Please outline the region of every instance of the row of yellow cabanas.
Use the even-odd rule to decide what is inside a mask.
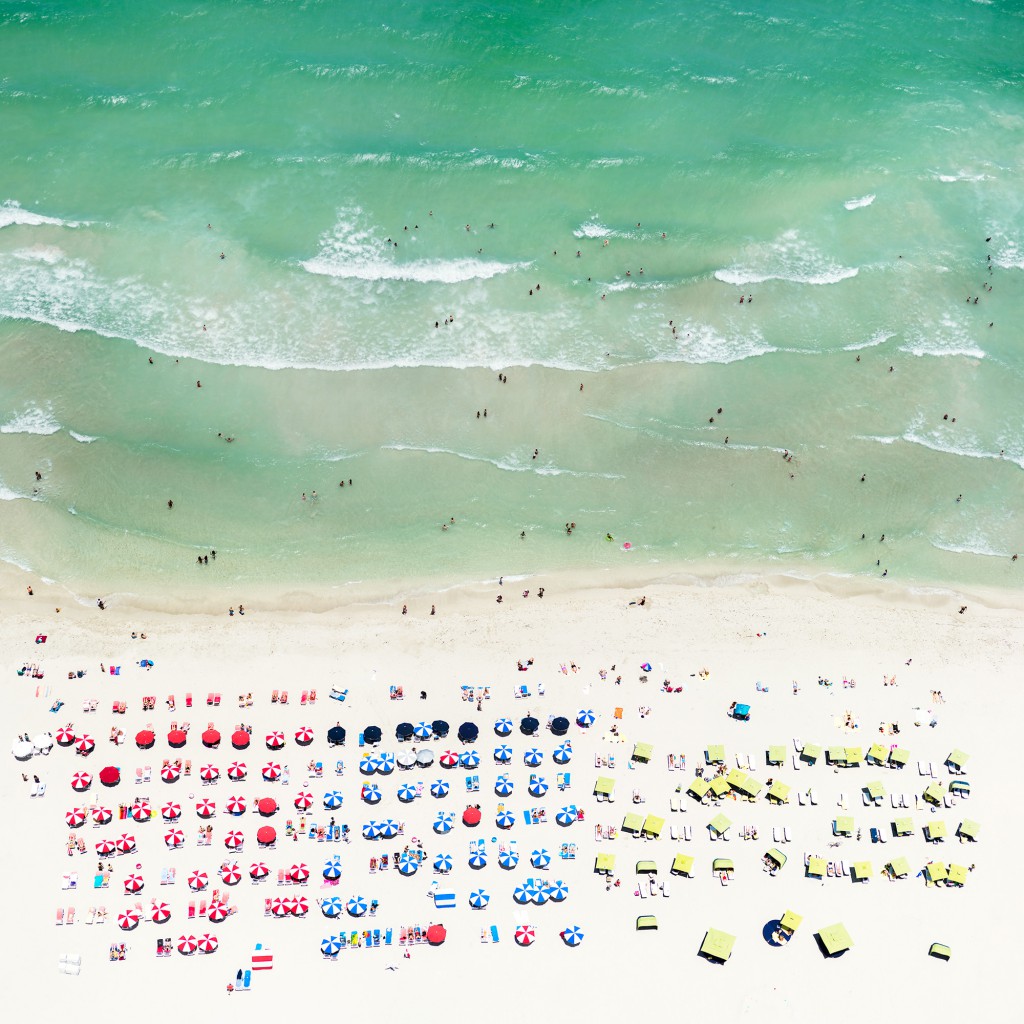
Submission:
[[[845,767],[856,767],[865,762],[893,768],[904,768],[909,762],[912,755],[903,747],[889,747],[882,743],[873,743],[865,754],[862,746],[848,746],[834,745],[826,748],[814,743],[802,744],[800,759],[813,765],[824,755],[830,764]],[[726,750],[724,744],[708,744],[704,750],[707,765],[725,764]],[[963,772],[970,755],[958,749],[953,749],[944,762],[953,772]],[[786,747],[782,744],[770,744],[766,750],[766,764],[780,766],[786,759]],[[651,751],[646,749],[639,758],[634,750],[634,760],[649,760]],[[639,745],[646,748],[646,743]]]
[[[938,883],[949,884],[960,887],[966,884],[969,869],[962,865],[930,862],[922,869],[927,883]],[[884,867],[884,874],[891,880],[905,878],[912,872],[906,856],[896,856],[887,861]],[[828,864],[824,858],[812,856],[807,858],[805,876],[817,880],[823,879],[828,872]],[[854,882],[866,882],[875,874],[871,861],[855,861],[850,867],[851,877]]]

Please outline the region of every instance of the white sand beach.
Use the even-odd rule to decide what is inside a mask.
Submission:
[[[1024,632],[1019,595],[878,591],[860,582],[774,578],[710,582],[646,581],[641,589],[551,577],[541,600],[515,582],[306,612],[300,596],[247,603],[244,616],[180,610],[182,603],[154,594],[133,606],[83,607],[41,583],[10,573],[4,578],[2,666],[11,739],[71,727],[97,740],[88,758],[59,747],[18,764],[9,754],[1,785],[10,825],[3,889],[6,917],[5,996],[16,1017],[55,1004],[93,1021],[124,1006],[157,1022],[208,1010],[233,1019],[273,1019],[306,1000],[349,1013],[413,1011],[425,1021],[484,1011],[493,1020],[648,1011],[811,1022],[853,999],[860,1011],[923,1020],[939,1003],[948,1014],[998,1015],[1008,996],[1017,917],[1005,883],[1023,839],[1013,770]],[[792,787],[785,806],[727,796],[714,807],[685,794],[711,744],[723,744],[727,769],[749,754],[752,777]],[[383,798],[375,808],[361,802],[359,733],[373,723],[384,732],[377,752],[478,750],[479,768],[418,768],[373,776]],[[793,763],[802,744],[868,748],[877,743],[910,751],[906,768]],[[286,822],[301,823],[293,800],[308,787],[314,802],[304,824],[347,823],[351,842],[285,839]],[[873,865],[871,880],[805,878],[806,855]],[[73,829],[87,853],[68,856],[66,811],[100,805],[114,809],[111,824]],[[415,837],[427,855],[415,876],[370,869],[370,858],[412,846]],[[113,866],[108,889],[94,889],[97,841],[133,834],[136,852],[102,858]],[[380,903],[374,917],[326,919],[316,900],[357,895]],[[216,933],[217,953],[156,956],[158,938]],[[512,891],[531,877],[568,886],[565,901],[519,906]],[[253,974],[249,992],[226,992],[259,941],[273,949],[273,970]],[[968,780],[971,795],[932,811],[918,800],[928,784]],[[323,937],[379,930],[380,948],[347,947],[332,961],[320,955]],[[447,740],[396,742],[397,723],[450,722]],[[929,860],[970,868],[963,887],[927,885],[921,872]],[[841,921],[855,944],[841,957],[824,958],[814,933]],[[172,918],[120,932],[118,913],[166,901]],[[709,927],[736,937],[724,967],[697,956]],[[448,929],[443,946],[399,945],[401,929],[437,922]],[[182,849],[167,850],[160,808],[170,800],[181,805]],[[664,818],[660,839],[632,838],[621,829],[625,815]],[[302,895],[310,905],[305,917],[266,917],[266,899]],[[217,925],[197,915],[216,887],[238,911]],[[766,941],[786,909],[804,916],[793,938],[781,947]],[[118,820],[117,807],[146,796],[157,816],[140,824]],[[389,817],[405,825],[392,841],[362,839],[362,825]],[[198,847],[196,801],[215,801],[211,845]],[[635,865],[655,860],[659,888],[641,899]],[[308,885],[277,885],[278,871],[304,862],[310,870]],[[166,784],[159,768],[174,758],[191,761],[191,774]],[[288,784],[262,782],[259,770],[272,759],[288,767]],[[728,840],[711,841],[707,825],[720,812],[733,821]],[[228,889],[216,875],[224,860],[237,861],[243,879]],[[470,840],[483,840],[489,863],[477,871],[467,864]],[[338,854],[343,869],[337,885],[321,885],[324,862]],[[276,849],[259,850],[255,832],[264,823],[278,828]],[[243,722],[253,730],[249,750],[232,751],[230,735]],[[953,775],[944,762],[955,748],[970,754],[964,775]],[[614,804],[595,800],[597,777],[615,779]],[[423,795],[403,805],[395,794],[402,783],[424,783]],[[977,843],[959,842],[956,833],[964,819],[981,824]],[[209,891],[191,893],[186,878],[196,868],[209,873]],[[885,790],[880,806],[864,804],[861,788],[877,780]],[[123,895],[124,879],[138,868],[146,883],[137,897]],[[678,853],[694,857],[693,878],[669,873]],[[833,821],[846,813],[854,818],[854,836],[833,838]],[[344,748],[328,748],[325,732],[338,722],[348,731]],[[206,750],[199,738],[211,722],[224,736],[218,750]],[[442,837],[430,827],[440,810],[454,814],[454,829]],[[890,882],[882,867],[902,855],[909,877]],[[122,783],[108,790],[97,779],[104,766],[120,767]],[[170,724],[190,725],[184,748],[168,747]],[[85,794],[72,792],[72,774],[85,769],[96,777]],[[467,804],[480,804],[483,822],[470,830],[460,821]],[[774,875],[761,860],[775,846],[789,859]],[[571,720],[567,736],[558,739],[544,726],[558,714]],[[530,712],[541,722],[536,739],[521,735],[518,722]],[[581,819],[564,828],[554,821],[559,808],[574,804]],[[464,746],[455,733],[467,721],[479,725],[479,740]],[[513,933],[523,923],[536,929],[532,947],[517,947]],[[503,871],[497,852],[515,843],[519,867]],[[593,870],[599,853],[616,857],[610,881]],[[711,871],[716,856],[734,861],[728,885]],[[236,784],[225,773],[235,759],[248,763],[248,779]],[[515,752],[508,766],[496,765],[491,751],[505,741]],[[563,739],[572,743],[572,761],[557,766],[551,756]],[[264,860],[271,877],[257,885],[248,878],[251,863]],[[631,763],[635,741],[654,746],[649,763]],[[551,786],[543,799],[527,794],[531,772]],[[510,830],[494,827],[500,802],[516,815]],[[221,769],[217,784],[202,785],[198,772],[208,762]],[[455,909],[434,908],[433,890],[455,893]],[[516,724],[506,741],[496,737],[493,723],[506,715]],[[237,818],[225,811],[230,796],[244,797],[250,809]],[[266,795],[281,807],[265,820],[252,809]],[[480,887],[491,897],[486,909],[470,909],[468,895]],[[924,826],[943,821],[946,840],[926,842]],[[59,972],[58,959],[80,955],[80,974]],[[272,756],[264,737],[283,730],[287,745]],[[572,924],[586,936],[576,949],[559,937]],[[153,749],[137,749],[135,733],[152,725]],[[732,701],[751,706],[749,722],[728,717]],[[914,833],[896,838],[890,823],[910,816]],[[540,767],[527,768],[522,754],[535,745],[544,755]],[[241,852],[224,849],[231,828],[246,836]],[[952,948],[949,963],[928,956],[933,941]],[[550,868],[530,867],[533,849],[550,851]],[[493,786],[504,771],[515,789],[502,800]],[[322,796],[337,788],[342,808],[324,812]],[[434,874],[434,857],[449,852],[451,874]],[[522,812],[544,807],[546,822],[526,825]],[[73,907],[74,923],[55,926],[56,909]],[[636,931],[640,915],[656,915],[657,931]],[[765,763],[771,745],[785,747],[784,764]],[[438,778],[451,784],[444,800],[428,793]],[[301,725],[315,732],[310,747],[295,744]],[[124,942],[126,959],[111,963],[110,944]],[[44,678],[16,674],[24,664],[40,666]],[[616,838],[595,838],[597,825],[617,827]],[[34,774],[47,785],[44,797],[31,797]],[[578,711],[597,715],[591,728],[576,725]],[[323,777],[309,779],[309,761],[323,761]],[[68,872],[77,872],[77,890],[61,889]],[[98,906],[107,907],[107,923],[90,923]],[[332,687],[349,691],[344,703],[329,698]],[[466,777],[479,776],[479,791],[466,793]]]

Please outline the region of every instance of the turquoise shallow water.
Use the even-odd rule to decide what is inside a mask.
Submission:
[[[196,582],[195,556],[216,547],[218,580],[321,584],[430,575],[463,580],[506,573],[638,563],[752,565],[890,576],[894,580],[1015,585],[1024,443],[1021,273],[1024,12],[1014,3],[892,3],[569,4],[399,3],[351,11],[330,3],[6,4],[0,14],[0,106],[8,144],[0,185],[0,557],[80,589]]]

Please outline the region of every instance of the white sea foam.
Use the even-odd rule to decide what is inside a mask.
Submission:
[[[812,245],[801,238],[795,229],[789,229],[772,242],[753,245],[747,248],[738,261],[731,266],[715,271],[715,278],[727,284],[741,286],[757,284],[772,280],[779,280],[802,284],[821,285],[837,283],[857,275],[859,268],[842,266],[822,254]]]
[[[25,209],[15,200],[9,199],[0,203],[0,229],[14,225],[35,226],[48,225],[75,228],[86,222],[68,221],[35,213]]]
[[[930,539],[930,544],[937,549],[959,554],[968,554],[987,557],[1009,558],[1012,552],[993,548],[984,538],[975,538],[959,543],[937,539]]]
[[[28,496],[12,489],[7,486],[1,478],[0,481],[0,500],[5,501],[17,500],[27,498]]]
[[[932,436],[923,435],[912,428],[903,434],[901,439],[909,443],[918,445],[939,453],[971,458],[1010,462],[1024,469],[1024,457],[1018,455],[995,452],[976,447],[971,447],[946,443]]]
[[[19,433],[46,435],[54,434],[61,429],[61,425],[53,416],[51,410],[45,410],[35,405],[30,405],[0,426],[0,433],[14,434]]]
[[[596,220],[590,220],[576,228],[573,233],[576,238],[603,238],[610,237],[615,233],[610,229]]]
[[[879,330],[874,333],[867,341],[852,343],[843,347],[843,351],[855,351],[878,346],[883,344],[892,338],[894,334]]]
[[[857,198],[851,199],[844,202],[844,207],[849,211],[870,206],[875,200],[875,194],[870,194]]]
[[[68,432],[72,438],[81,443],[91,443],[97,440],[98,437],[79,433],[73,430],[69,430]]]
[[[533,472],[539,475],[583,477],[610,479],[623,479],[620,474],[600,473],[573,470],[539,463],[531,458],[521,460],[515,455],[502,459],[473,454],[438,446],[419,445],[397,442],[381,446],[383,450],[420,452],[430,454],[440,454],[452,456],[465,460],[486,463],[504,471],[515,472]]]

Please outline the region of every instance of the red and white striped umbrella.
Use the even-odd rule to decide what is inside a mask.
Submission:
[[[131,873],[124,879],[124,887],[125,893],[136,893],[142,890],[144,886],[144,880],[141,874],[135,873]]]
[[[200,777],[203,782],[213,782],[219,779],[220,773],[219,768],[211,764],[205,764],[200,769]]]
[[[243,762],[234,761],[228,768],[227,773],[229,778],[233,781],[240,781],[245,779],[247,775],[247,765]]]
[[[235,796],[230,796],[226,805],[227,812],[233,815],[239,815],[244,814],[246,807],[246,802],[243,797]]]
[[[262,774],[265,781],[276,781],[281,777],[282,771],[280,763],[269,762],[263,767]]]
[[[241,878],[241,871],[236,863],[225,866],[221,871],[221,876],[222,882],[228,885],[237,885]]]
[[[92,783],[92,775],[88,772],[80,771],[73,774],[71,782],[72,789],[78,792],[84,792],[88,790]]]
[[[229,849],[240,849],[244,842],[244,835],[241,831],[233,830],[227,833],[224,840],[225,846]]]
[[[73,745],[77,738],[74,730],[69,727],[60,727],[55,734],[55,742],[59,745],[65,747]]]
[[[450,768],[456,766],[459,761],[459,756],[454,751],[446,750],[440,755],[439,762],[443,767]]]
[[[269,873],[269,867],[263,862],[254,862],[249,869],[250,877],[254,880],[265,878]]]
[[[141,801],[132,807],[130,814],[133,819],[137,822],[144,822],[151,819],[151,809],[148,803]]]
[[[293,864],[289,870],[288,877],[295,883],[300,883],[308,881],[310,874],[308,867],[305,863]]]
[[[167,782],[177,782],[181,777],[181,769],[175,764],[165,764],[160,770],[160,778]]]
[[[171,916],[170,906],[165,902],[154,902],[151,908],[150,915],[150,920],[156,924],[162,924],[167,922]]]
[[[122,834],[116,841],[115,846],[119,854],[127,854],[133,852],[136,847],[135,837],[127,834]]]
[[[112,813],[111,809],[99,806],[95,806],[92,811],[92,819],[95,824],[100,825],[109,824],[112,820]]]
[[[129,908],[118,914],[118,925],[121,930],[126,931],[130,931],[137,927],[141,919],[139,913],[133,908]]]
[[[165,833],[164,840],[167,847],[173,849],[179,848],[184,845],[185,838],[182,830],[177,828],[172,828]]]
[[[184,955],[190,955],[196,952],[198,948],[198,941],[195,936],[191,935],[187,936],[183,935],[179,937],[177,944],[178,951]]]
[[[181,817],[181,807],[177,802],[169,801],[162,806],[161,813],[165,821],[175,821]]]
[[[296,743],[302,746],[308,746],[314,740],[314,731],[309,726],[303,726],[298,729],[295,734]]]
[[[276,730],[266,735],[266,745],[269,750],[279,750],[284,746],[286,741],[284,733]]]
[[[116,843],[111,839],[105,838],[98,841],[95,845],[96,853],[101,857],[107,857],[114,853],[116,849]]]
[[[305,791],[301,791],[296,796],[294,800],[294,806],[299,810],[308,810],[313,806],[314,800],[312,793]]]
[[[187,881],[190,888],[194,891],[204,891],[208,886],[209,879],[206,872],[198,869],[191,871]]]
[[[65,817],[66,823],[69,827],[74,828],[80,827],[86,821],[86,812],[84,808],[73,808],[66,813]]]
[[[77,740],[76,747],[77,753],[84,756],[91,754],[95,748],[95,741],[91,736],[84,734]]]
[[[294,899],[294,907],[291,912],[296,916],[305,916],[309,910],[309,905],[306,897],[301,896]]]
[[[209,922],[217,924],[223,922],[228,917],[228,911],[226,905],[218,902],[210,905],[207,916]]]
[[[218,947],[218,942],[217,937],[208,933],[205,933],[197,939],[197,947],[200,952],[206,954],[215,952]]]
[[[522,946],[527,946],[532,944],[536,939],[535,929],[531,926],[524,924],[517,927],[515,931],[514,936],[516,943]]]
[[[284,908],[284,912],[288,915],[293,915],[296,913],[297,905],[297,897],[289,896],[284,898],[283,902]]]
[[[196,812],[199,817],[206,819],[215,815],[216,811],[216,805],[213,801],[204,798],[198,801],[196,805]]]
[[[288,915],[289,911],[285,901],[282,897],[277,897],[272,900],[270,905],[271,913],[276,917],[283,917]]]

